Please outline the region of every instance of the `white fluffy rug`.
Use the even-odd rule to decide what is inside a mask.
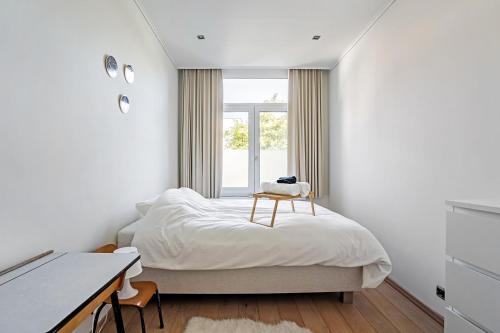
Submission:
[[[303,328],[292,322],[288,321],[283,321],[275,325],[270,325],[248,319],[237,319],[215,320],[199,317],[192,317],[189,321],[185,330],[184,333],[312,333],[310,330]]]

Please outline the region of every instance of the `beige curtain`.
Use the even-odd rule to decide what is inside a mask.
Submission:
[[[305,181],[311,183],[311,189],[319,196],[326,196],[328,192],[328,153],[327,149],[328,133],[328,70],[290,69],[289,74],[288,133],[288,175],[296,175],[299,181]]]
[[[223,98],[222,71],[217,69],[185,69],[180,71],[179,84],[180,130],[180,186],[191,188],[208,198],[220,197],[222,173]]]

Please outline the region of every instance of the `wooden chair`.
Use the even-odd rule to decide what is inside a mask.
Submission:
[[[142,333],[146,333],[144,317],[144,308],[155,294],[160,324],[160,328],[164,328],[160,297],[156,283],[152,281],[138,281],[136,282],[131,282],[132,287],[138,290],[137,296],[127,299],[120,299],[119,302],[120,306],[130,306],[135,308],[139,311],[141,322]],[[111,300],[109,299],[100,305],[96,312],[93,324],[93,332],[96,332],[98,320],[100,313],[106,304],[111,304]],[[115,244],[108,244],[99,248],[94,252],[98,253],[111,253],[118,248]]]

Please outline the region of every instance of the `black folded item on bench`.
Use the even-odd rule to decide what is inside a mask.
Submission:
[[[295,176],[288,176],[286,177],[279,177],[279,180],[278,178],[277,183],[290,184],[295,184],[297,181]]]

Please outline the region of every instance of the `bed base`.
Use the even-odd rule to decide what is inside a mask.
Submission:
[[[222,270],[169,270],[149,268],[144,268],[143,273],[133,280],[150,280],[156,282],[161,294],[265,294],[288,293],[311,293],[340,292],[340,298],[343,303],[353,303],[353,292],[361,290],[362,278],[362,268],[330,267],[315,265],[314,266],[294,267],[280,266]]]

